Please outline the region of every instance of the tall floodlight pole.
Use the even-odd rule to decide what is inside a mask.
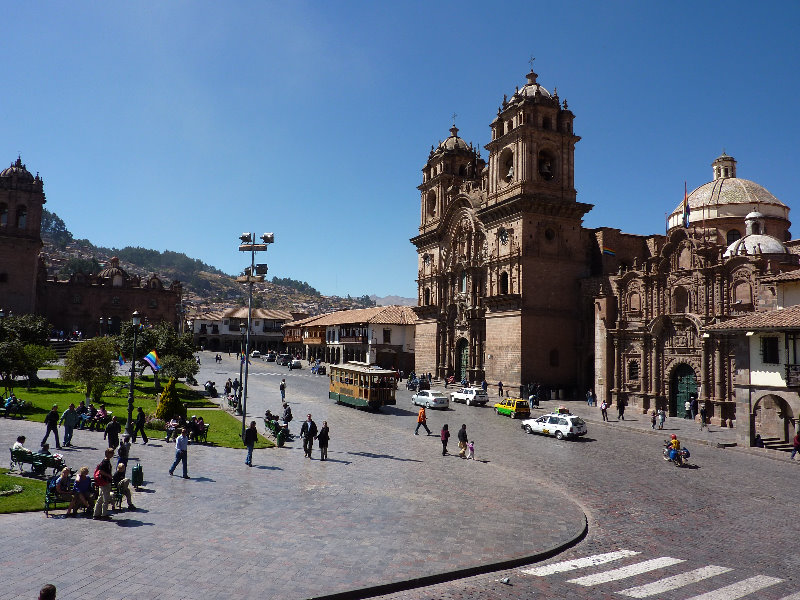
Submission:
[[[247,329],[245,341],[245,352],[243,357],[244,365],[244,375],[242,401],[242,427],[241,434],[243,441],[246,427],[246,409],[249,367],[249,354],[252,317],[252,302],[253,284],[257,282],[263,282],[269,267],[265,264],[255,264],[255,253],[267,250],[268,245],[274,242],[274,233],[265,233],[261,236],[262,244],[255,243],[255,233],[243,233],[240,237],[241,243],[239,247],[240,252],[251,252],[251,263],[244,276],[237,278],[237,282],[248,283],[248,306]]]
[[[132,421],[133,417],[134,391],[135,366],[136,362],[136,350],[138,330],[140,323],[140,314],[138,311],[134,311],[132,318],[134,329],[133,352],[131,358],[130,383],[129,387],[126,432],[128,435],[133,436],[133,425]]]

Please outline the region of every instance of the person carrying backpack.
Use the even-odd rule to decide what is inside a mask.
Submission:
[[[113,478],[111,463],[111,459],[114,454],[114,449],[108,448],[105,452],[105,457],[103,461],[96,466],[94,473],[94,481],[97,488],[98,494],[94,510],[94,519],[111,520],[108,509],[108,504],[112,502],[111,491],[111,486]]]

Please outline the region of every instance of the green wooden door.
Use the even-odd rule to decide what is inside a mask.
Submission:
[[[695,396],[697,389],[697,383],[693,369],[688,364],[682,364],[676,368],[673,375],[671,401],[670,402],[670,416],[674,416],[680,418],[684,418],[686,414],[685,407],[686,400],[690,401]]]
[[[469,353],[468,340],[461,338],[457,344],[456,357],[457,362],[456,367],[456,377],[459,382],[467,377]]]

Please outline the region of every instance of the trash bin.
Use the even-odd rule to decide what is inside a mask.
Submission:
[[[277,434],[276,437],[276,442],[278,447],[283,447],[285,442],[286,437],[286,433],[284,429],[280,429]]]

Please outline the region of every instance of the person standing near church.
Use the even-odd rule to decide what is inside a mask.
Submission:
[[[53,432],[56,442],[56,448],[61,448],[58,431],[59,414],[58,413],[58,405],[53,405],[51,410],[47,414],[44,420],[46,427],[46,433],[42,440],[40,445],[44,446],[48,438],[51,431]]]
[[[500,381],[498,383],[498,393],[499,397],[503,397],[503,390],[504,388],[503,383],[504,382]]]

